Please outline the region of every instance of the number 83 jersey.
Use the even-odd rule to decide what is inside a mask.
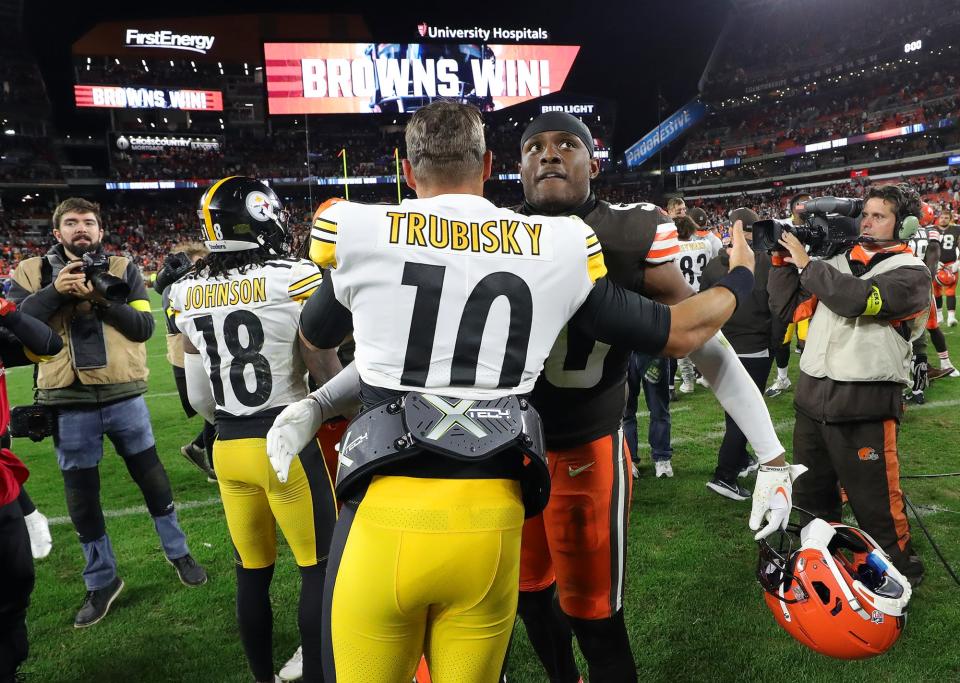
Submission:
[[[306,368],[299,350],[298,323],[303,301],[321,284],[322,274],[312,262],[296,259],[273,259],[262,266],[230,271],[219,277],[187,276],[171,286],[170,307],[177,327],[200,352],[212,386],[217,411],[232,416],[249,416],[298,401],[307,395]]]

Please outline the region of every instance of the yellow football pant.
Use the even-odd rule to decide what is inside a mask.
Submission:
[[[790,342],[795,333],[799,341],[805,341],[806,339],[809,326],[809,319],[804,319],[795,323],[789,323],[784,338],[783,343],[786,344]]]
[[[241,565],[247,569],[259,569],[274,565],[276,558],[276,527],[278,523],[300,567],[313,566],[326,556],[337,513],[333,488],[317,443],[312,441],[291,464],[288,481],[283,484],[279,482],[266,454],[266,440],[262,438],[225,439],[214,442],[214,463],[229,531]]]
[[[498,479],[434,479],[387,476],[374,478],[360,504],[348,502],[342,512],[327,571],[336,571],[331,608],[327,616],[337,683],[410,683],[422,653],[426,654],[433,683],[492,683],[498,680],[515,619],[519,578],[520,539],[524,513],[518,481]],[[345,540],[341,540],[344,525],[350,525]]]

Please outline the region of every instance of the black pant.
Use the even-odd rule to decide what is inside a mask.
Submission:
[[[15,500],[0,508],[0,683],[15,680],[16,669],[27,658],[28,646],[26,623],[26,614],[34,584],[34,568],[28,532],[19,503]]]
[[[794,433],[794,463],[806,465],[810,470],[797,478],[793,488],[793,504],[829,521],[840,522],[842,505],[840,487],[844,489],[857,522],[890,556],[895,566],[909,578],[916,578],[923,573],[923,566],[915,556],[910,542],[910,529],[899,481],[899,464],[897,448],[898,425],[894,419],[863,422],[821,424],[797,412]]]
[[[725,413],[726,432],[719,449],[718,458],[718,464],[714,474],[715,478],[730,483],[735,483],[739,472],[749,461],[749,456],[746,449],[747,443],[746,437],[729,414]],[[761,358],[738,358],[759,390],[763,391],[773,360],[772,356]]]

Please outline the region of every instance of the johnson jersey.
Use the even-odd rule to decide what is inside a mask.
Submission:
[[[925,227],[919,227],[908,243],[914,255],[921,260],[925,259],[928,246],[930,242],[941,242],[941,235],[937,226],[927,226]]]
[[[942,230],[941,235],[941,255],[940,259],[943,264],[951,263],[957,260],[958,256],[958,241],[960,241],[960,226],[953,224]]]
[[[548,447],[560,449],[583,444],[616,430],[621,422],[626,400],[625,387],[627,365],[632,349],[607,345],[566,326],[551,351],[531,398],[543,421]],[[584,222],[593,228],[602,246],[609,279],[626,288],[638,292],[642,291],[645,267],[674,261],[679,253],[676,226],[660,208],[648,203],[612,205],[598,200],[595,207],[584,216]]]
[[[333,267],[333,295],[352,315],[356,365],[362,380],[370,386],[399,391],[424,389],[458,398],[483,399],[530,391],[561,328],[587,298],[596,280],[607,273],[597,237],[582,220],[565,217],[526,216],[495,206],[480,196],[449,194],[426,199],[404,200],[398,207],[337,202],[317,214],[312,232],[311,258],[322,267]]]
[[[274,259],[259,267],[251,267],[242,272],[234,270],[221,277],[186,276],[170,287],[170,305],[178,328],[200,352],[206,370],[210,378],[218,414],[227,417],[250,416],[303,399],[307,395],[306,368],[299,351],[298,326],[302,303],[322,282],[322,274],[311,261],[295,259]]]
[[[694,236],[691,240],[679,242],[679,253],[677,261],[682,274],[695,291],[700,291],[700,280],[703,270],[708,262],[718,255],[719,251],[714,243],[705,237]]]

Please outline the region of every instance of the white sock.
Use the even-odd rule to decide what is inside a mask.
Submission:
[[[939,360],[940,358],[940,363],[942,368],[953,368],[952,364],[950,360],[948,352],[938,352]]]
[[[788,368],[783,368],[777,367],[777,376],[778,374],[777,380],[788,380]]]

